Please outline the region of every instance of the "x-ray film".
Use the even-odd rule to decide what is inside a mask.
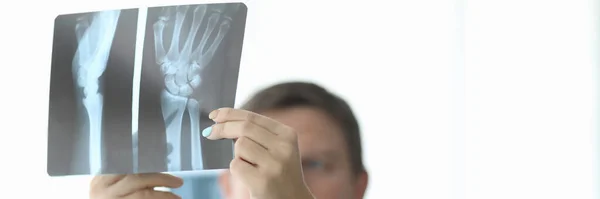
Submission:
[[[233,157],[233,142],[229,140],[211,141],[201,136],[201,130],[213,124],[207,113],[219,107],[234,107],[246,19],[247,7],[242,3],[220,3],[127,9],[60,15],[55,20],[50,81],[47,171],[50,176],[169,172],[221,169],[227,168]]]

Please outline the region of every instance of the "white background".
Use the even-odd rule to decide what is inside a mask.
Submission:
[[[599,99],[598,40],[599,4],[591,0],[544,1],[540,0],[471,0],[341,1],[325,1],[253,0],[247,2],[249,12],[239,84],[237,106],[258,89],[285,80],[309,80],[321,84],[347,99],[354,108],[362,125],[366,165],[372,174],[367,198],[486,199],[503,198],[600,199],[600,178],[598,122]],[[177,4],[195,4],[203,1],[182,1],[135,0],[125,1],[56,0],[52,1],[11,1],[3,5],[0,39],[3,61],[1,111],[1,194],[20,194],[12,198],[86,198],[90,176],[51,179],[45,175],[47,114],[53,18],[58,14],[120,8]]]

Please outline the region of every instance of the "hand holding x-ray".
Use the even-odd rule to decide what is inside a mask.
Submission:
[[[223,39],[230,28],[231,18],[224,15],[223,10],[215,9],[209,9],[209,5],[199,5],[193,6],[185,5],[165,8],[153,26],[154,34],[156,63],[160,66],[164,79],[165,87],[161,94],[161,103],[163,116],[165,120],[167,144],[173,148],[167,156],[168,171],[181,171],[181,129],[183,117],[186,110],[189,114],[191,126],[192,164],[193,169],[203,169],[202,160],[202,151],[200,141],[200,102],[191,96],[200,85],[202,81],[201,73],[210,63]],[[184,22],[189,10],[193,12],[192,24],[186,37],[182,37],[182,31]],[[173,28],[172,34],[170,38],[170,46],[166,50],[164,33],[167,28]],[[198,33],[201,37],[198,45],[194,50],[193,46]],[[185,38],[182,49],[180,46],[181,38]],[[200,29],[201,25],[205,25],[206,28]]]

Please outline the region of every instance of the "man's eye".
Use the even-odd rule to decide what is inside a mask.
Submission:
[[[325,165],[324,162],[320,161],[310,160],[304,162],[304,167],[307,169],[323,169]]]

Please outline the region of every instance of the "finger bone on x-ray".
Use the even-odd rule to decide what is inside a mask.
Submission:
[[[201,40],[199,45],[193,53],[193,60],[199,64],[201,68],[204,68],[212,59],[216,50],[221,43],[225,35],[230,29],[230,18],[224,17],[220,24],[218,26],[218,30],[217,35],[214,39],[212,43],[208,46],[208,40],[213,33],[217,26],[218,21],[222,12],[216,11],[212,13],[208,21],[207,27],[204,32]]]

